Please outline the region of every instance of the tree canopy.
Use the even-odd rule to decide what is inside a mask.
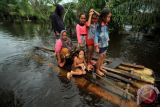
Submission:
[[[64,20],[67,27],[72,26],[78,21],[78,14],[82,12],[84,12],[88,13],[89,9],[93,8],[99,12],[105,7],[109,8],[112,12],[113,15],[112,20],[113,18],[112,23],[113,27],[121,28],[122,26],[127,24],[132,25],[135,29],[139,29],[142,27],[148,27],[159,26],[160,22],[159,20],[160,18],[160,0],[73,0],[73,2],[63,4],[65,8],[66,12],[64,16]],[[54,11],[55,7],[55,4],[59,3],[63,0],[1,0],[0,3],[0,18],[3,20],[15,21],[16,20],[20,21],[25,20],[37,20],[43,22],[48,22],[50,14]]]

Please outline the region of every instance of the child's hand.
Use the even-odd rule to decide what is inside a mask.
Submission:
[[[78,44],[80,45],[78,46],[83,47],[83,44],[81,43]]]
[[[99,53],[99,47],[96,47],[96,52]]]
[[[94,9],[90,9],[89,13],[92,12],[94,12]]]
[[[90,63],[87,67],[88,72],[89,71],[93,69],[93,67]]]
[[[89,14],[89,16],[92,16],[94,13],[94,11],[90,11]]]
[[[83,62],[82,64],[79,64],[79,66],[83,68],[85,66]]]
[[[60,35],[60,33],[56,31],[55,34],[56,35]]]

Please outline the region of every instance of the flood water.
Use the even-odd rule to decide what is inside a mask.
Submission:
[[[74,81],[70,81],[60,74],[61,69],[56,66],[56,62],[54,54],[50,52],[42,52],[44,51],[34,49],[35,46],[40,46],[38,47],[46,46],[51,48],[54,44],[54,40],[53,36],[49,32],[47,26],[43,25],[27,23],[20,24],[0,23],[0,106],[3,107],[51,107],[55,106],[60,107],[68,106],[69,107],[114,107],[116,106],[108,102],[103,99],[98,97],[92,93],[88,92],[84,89],[78,87]],[[152,38],[148,37],[138,36],[133,33],[129,35],[119,35],[113,34],[110,38],[110,46],[108,52],[108,57],[113,60],[118,58],[123,61],[132,63],[141,64],[154,70],[157,81],[160,77],[160,41],[156,38]],[[52,69],[50,66],[52,63]]]

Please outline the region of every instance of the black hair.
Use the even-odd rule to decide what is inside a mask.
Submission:
[[[112,12],[107,8],[104,8],[101,12],[99,18],[99,23],[97,29],[98,32],[101,32],[101,24],[104,20],[105,21],[106,16],[110,13]]]
[[[79,14],[79,18],[83,15],[87,16],[85,15],[87,14],[83,12]]]
[[[99,17],[99,21],[100,23],[103,22],[106,17],[110,12],[111,14],[111,12],[108,8],[104,8],[101,12]]]
[[[79,49],[75,51],[73,57],[78,57],[81,50],[82,51],[84,52],[84,57],[85,55],[85,51],[83,49]]]
[[[56,4],[56,6],[55,13],[59,15],[61,18],[64,12],[64,7],[62,5],[58,4]]]

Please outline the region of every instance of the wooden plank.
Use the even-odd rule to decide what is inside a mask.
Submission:
[[[121,71],[110,68],[106,67],[103,67],[105,70],[118,74],[126,76],[132,78],[132,79],[141,80],[141,78],[132,74],[128,72],[121,72]]]
[[[131,68],[123,66],[118,66],[117,68],[127,71],[132,72],[130,71],[137,73],[141,75],[145,75],[152,76],[153,75],[153,71],[152,70],[147,68],[141,69],[138,70],[138,69]]]
[[[123,63],[125,62],[121,63],[121,65],[122,65],[134,68],[142,69],[146,68],[145,67],[141,65],[137,65],[128,63]]]
[[[101,77],[100,75],[96,74],[96,76],[100,78],[102,81],[103,79],[103,83],[104,82],[108,85],[110,85],[116,89],[117,89],[118,92],[118,90],[124,93],[128,96],[132,97],[134,100],[135,96],[134,95],[123,89],[117,86],[108,80],[105,79],[105,77]]]
[[[137,76],[132,74],[128,75],[129,73],[126,73],[126,72],[125,73],[121,73],[121,74],[124,74],[126,76],[130,77],[130,78],[138,80],[138,81],[142,81],[148,83],[154,84],[155,80],[152,76],[140,75],[140,76]],[[122,72],[120,70],[119,71],[111,68],[104,67],[105,70],[110,71],[116,73]],[[126,73],[126,74],[125,73]]]

